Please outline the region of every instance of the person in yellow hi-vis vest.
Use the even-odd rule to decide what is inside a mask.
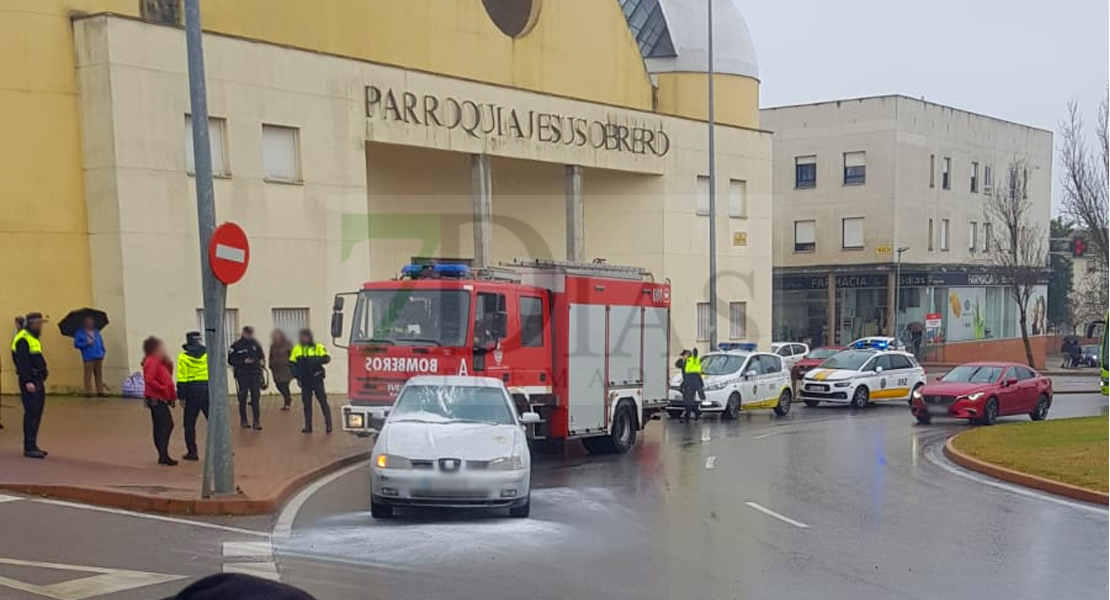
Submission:
[[[701,363],[697,348],[693,348],[687,355],[683,368],[683,387],[684,410],[681,420],[685,422],[692,413],[696,421],[700,419],[701,413],[699,400],[705,400]]]
[[[24,457],[42,459],[49,454],[37,446],[37,435],[41,423],[45,402],[45,381],[48,375],[48,371],[40,340],[44,318],[41,313],[31,312],[23,319],[22,326],[16,333],[11,344],[11,350],[18,377],[20,395],[24,411],[23,427],[24,445]]]
[[[199,457],[196,440],[196,425],[200,414],[204,414],[206,421],[208,420],[209,401],[207,351],[199,331],[193,331],[186,334],[186,341],[177,360],[177,395],[184,405],[184,434],[187,453],[183,456],[184,460],[196,461]]]
[[[327,433],[332,433],[332,419],[324,385],[325,373],[325,365],[330,362],[330,357],[324,345],[316,342],[310,329],[302,329],[299,333],[299,343],[292,349],[289,360],[290,367],[300,387],[304,414],[304,427],[301,433],[312,433],[312,400],[314,394],[323,414]]]

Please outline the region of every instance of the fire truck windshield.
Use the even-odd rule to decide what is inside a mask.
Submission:
[[[429,290],[398,289],[394,290],[374,290],[361,292],[355,308],[351,342],[367,344],[462,347],[466,345],[470,298],[469,292],[458,290]]]

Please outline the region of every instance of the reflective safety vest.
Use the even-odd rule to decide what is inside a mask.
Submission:
[[[700,358],[696,356],[691,356],[687,358],[684,367],[684,373],[692,373],[701,374],[702,372]]]
[[[28,345],[29,354],[42,354],[42,346],[40,340],[33,335],[26,329],[20,329],[18,333],[14,337],[11,346],[11,351],[15,354],[19,340],[25,340]]]
[[[209,378],[208,376],[207,353],[198,358],[191,355],[183,351],[178,357],[177,364],[177,383],[207,382]]]
[[[292,350],[289,359],[290,363],[296,363],[300,357],[327,357],[328,353],[325,346],[321,343],[317,343],[312,346],[297,344]]]

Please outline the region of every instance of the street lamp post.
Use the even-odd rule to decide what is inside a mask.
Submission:
[[[894,325],[893,336],[896,340],[900,336],[899,321],[899,311],[900,289],[901,277],[900,279],[902,257],[903,253],[909,250],[909,247],[900,247],[896,249],[897,254],[896,263],[896,274],[894,304]]]
[[[708,0],[708,33],[707,37],[708,51],[708,111],[709,201],[709,307],[710,351],[715,350],[718,344],[717,317],[717,304],[716,231],[716,171],[715,148],[715,120],[714,39],[713,0]]]

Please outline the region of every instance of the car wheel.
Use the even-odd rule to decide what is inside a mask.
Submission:
[[[734,420],[738,418],[741,405],[741,399],[738,393],[733,393],[728,399],[726,407],[722,415],[722,420]]]
[[[781,394],[778,403],[774,409],[774,413],[778,416],[786,416],[790,410],[792,402],[792,394],[790,390],[784,390]]]
[[[915,415],[916,419],[919,424],[925,425],[929,425],[931,422],[931,415],[924,413]]]
[[[1041,394],[1038,398],[1036,407],[1034,411],[1029,414],[1030,418],[1034,421],[1041,421],[1046,419],[1049,409],[1050,401],[1046,394]]]
[[[817,400],[804,399],[803,401],[806,407],[815,407],[819,406],[821,402]]]
[[[393,517],[393,506],[386,504],[374,502],[371,502],[371,514],[374,519],[387,519]]]
[[[988,399],[988,400],[984,406],[984,411],[982,416],[978,421],[978,425],[989,426],[994,425],[998,415],[998,402],[996,398],[993,397]]]
[[[509,508],[509,516],[513,518],[528,518],[530,514],[530,492],[524,504],[519,506]]]
[[[857,387],[851,399],[850,404],[851,408],[861,409],[866,408],[869,403],[869,392],[867,388],[861,385],[862,386]]]

